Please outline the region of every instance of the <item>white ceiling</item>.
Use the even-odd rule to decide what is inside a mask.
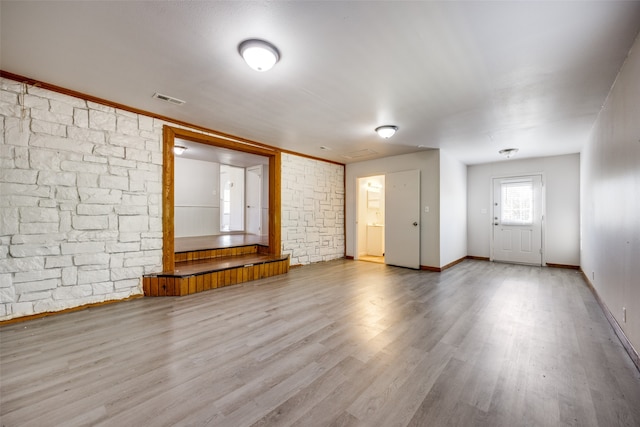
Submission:
[[[213,2],[111,2],[1,1],[0,69],[233,135],[305,154],[345,163],[439,147],[469,165],[499,160],[498,149],[519,147],[519,158],[578,152],[585,141],[608,92],[640,28],[640,2],[636,1],[423,1]],[[264,38],[279,47],[281,60],[272,70],[261,74],[250,69],[237,53],[238,43],[249,38]],[[401,128],[393,138],[383,141],[374,132],[375,126],[393,123]],[[179,107],[151,98],[155,91],[187,101]]]

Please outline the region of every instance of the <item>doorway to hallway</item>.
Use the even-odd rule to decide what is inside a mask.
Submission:
[[[357,227],[357,244],[356,251],[358,260],[379,263],[385,263],[385,243],[384,239],[385,221],[385,200],[384,195],[385,175],[378,175],[376,176],[358,178],[357,217],[356,223]]]

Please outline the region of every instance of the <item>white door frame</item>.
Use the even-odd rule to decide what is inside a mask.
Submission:
[[[541,265],[546,266],[546,178],[544,172],[529,172],[531,173],[508,174],[491,176],[489,181],[490,203],[488,211],[490,214],[489,218],[490,220],[488,225],[489,229],[490,261],[494,261],[493,253],[494,245],[494,240],[493,236],[494,232],[494,189],[493,184],[495,179],[507,179],[533,176],[534,175],[540,175],[542,179],[541,198],[542,196],[541,207],[542,212],[541,229],[541,248],[542,252],[541,257]]]

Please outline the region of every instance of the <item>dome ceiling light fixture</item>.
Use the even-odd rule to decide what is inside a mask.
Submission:
[[[375,130],[378,134],[381,137],[387,139],[394,135],[398,129],[398,127],[393,125],[384,125],[376,128]]]
[[[187,149],[187,147],[178,145],[174,145],[173,150],[174,154],[179,156],[183,154]]]
[[[280,60],[280,54],[277,48],[272,44],[266,41],[258,39],[249,39],[240,43],[238,47],[238,51],[248,65],[253,69],[260,72],[268,71],[270,69]]]
[[[499,151],[499,154],[501,154],[507,158],[508,159],[509,159],[517,154],[519,150],[518,148],[506,148],[508,149],[503,149]]]

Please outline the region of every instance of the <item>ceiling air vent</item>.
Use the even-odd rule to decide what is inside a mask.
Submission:
[[[153,98],[154,98],[171,103],[177,105],[182,105],[186,102],[177,98],[176,98],[161,94],[156,92],[155,94],[154,92]]]

